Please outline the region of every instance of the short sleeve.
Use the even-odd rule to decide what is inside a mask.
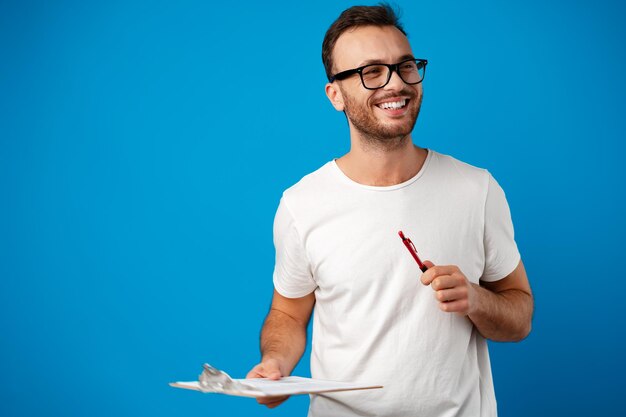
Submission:
[[[489,175],[489,182],[485,205],[484,234],[485,265],[482,277],[480,279],[484,281],[497,281],[509,275],[518,266],[520,259],[520,255],[514,237],[514,230],[509,207],[503,190],[490,173]]]
[[[276,252],[276,260],[273,278],[274,285],[278,293],[288,298],[297,298],[302,297],[314,291],[318,287],[312,276],[310,265],[293,217],[286,204],[283,197],[280,202],[274,221],[274,244]]]

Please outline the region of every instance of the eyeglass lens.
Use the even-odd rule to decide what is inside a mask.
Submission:
[[[390,68],[385,65],[374,64],[364,67],[361,73],[361,77],[364,85],[367,88],[373,89],[380,88],[387,84],[391,77]],[[401,79],[408,84],[418,84],[423,78],[425,66],[424,63],[417,61],[407,61],[399,64],[397,71]]]

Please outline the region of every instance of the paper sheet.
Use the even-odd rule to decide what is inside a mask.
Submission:
[[[287,395],[308,394],[354,390],[384,388],[380,385],[376,385],[357,383],[326,381],[294,376],[290,376],[277,380],[270,380],[265,378],[251,379],[234,379],[234,381],[241,382],[251,387],[251,390],[228,390],[212,391],[212,392],[238,396],[259,397]],[[189,382],[178,382],[169,384],[174,387],[200,391],[198,380]]]

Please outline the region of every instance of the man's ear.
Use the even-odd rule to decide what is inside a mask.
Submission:
[[[340,90],[336,84],[331,83],[327,83],[325,87],[325,92],[327,96],[334,108],[338,111],[344,111],[344,104],[343,97]]]

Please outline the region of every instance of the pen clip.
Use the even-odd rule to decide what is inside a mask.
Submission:
[[[417,254],[417,251],[413,243],[410,239],[411,238],[407,238],[408,243],[410,244],[412,248],[414,253]]]
[[[402,231],[399,231],[398,233],[402,240],[404,244],[407,248],[412,256],[415,260],[417,262],[418,266],[422,272],[426,272],[428,268],[423,264],[418,255],[415,246],[411,240],[407,237],[404,235]]]

